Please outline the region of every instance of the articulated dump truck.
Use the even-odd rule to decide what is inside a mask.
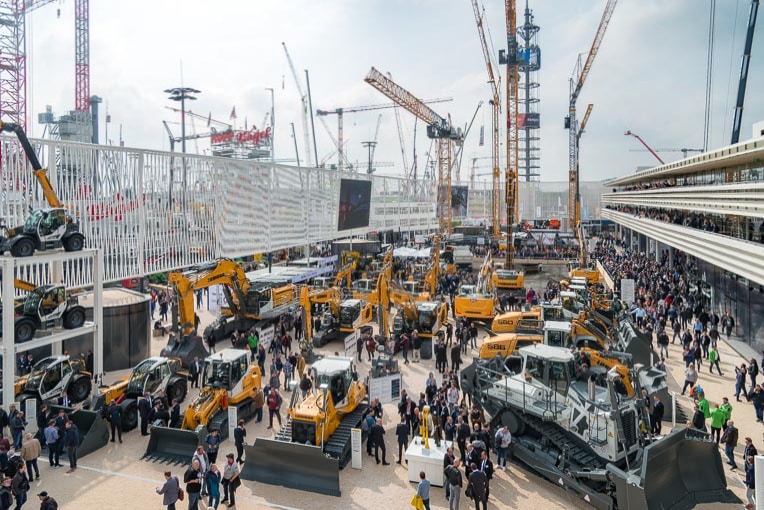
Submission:
[[[275,439],[257,438],[253,446],[245,445],[246,462],[241,473],[242,479],[255,481],[329,495],[340,496],[339,471],[350,459],[351,429],[359,427],[363,413],[368,406],[366,402],[367,390],[364,384],[353,379],[354,366],[351,358],[331,356],[318,360],[310,367],[315,390],[300,401],[298,388],[293,389],[287,420]]]
[[[690,429],[676,430],[664,437],[656,438],[642,430],[649,430],[647,413],[640,399],[619,395],[610,379],[604,382],[577,375],[574,356],[568,349],[537,344],[518,349],[523,364],[517,373],[509,372],[500,358],[489,361],[477,359],[461,373],[462,390],[472,395],[472,401],[481,407],[489,417],[494,432],[500,427],[507,426],[512,436],[511,449],[513,456],[544,477],[600,510],[670,510],[689,509],[700,503],[741,503],[728,488],[718,446],[705,433]]]

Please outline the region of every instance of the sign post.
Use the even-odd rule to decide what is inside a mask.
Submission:
[[[351,465],[353,469],[362,469],[362,433],[361,429],[357,428],[353,428],[351,431],[351,446],[352,456]]]
[[[234,405],[229,405],[227,410],[228,414],[228,438],[234,438],[234,431],[238,424],[238,412],[237,414],[238,408]]]

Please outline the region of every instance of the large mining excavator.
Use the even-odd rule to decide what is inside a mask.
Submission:
[[[354,377],[355,368],[352,357],[325,357],[313,363],[309,373],[314,382],[314,391],[301,400],[298,391],[293,391],[286,422],[274,439],[258,438],[252,446],[245,446],[246,463],[241,473],[243,479],[325,494],[339,496],[339,469],[345,465],[349,459],[351,443],[351,430],[358,427],[366,407],[367,387]]]
[[[648,430],[646,412],[641,401],[621,397],[614,387],[612,375],[603,380],[577,374],[574,356],[568,349],[537,344],[519,349],[521,368],[516,374],[508,371],[500,360],[483,361],[477,360],[463,370],[461,376],[462,388],[486,414],[494,431],[506,425],[512,434],[512,455],[542,476],[600,510],[641,510],[690,508],[699,503],[739,503],[739,499],[726,488],[726,480],[718,448],[707,434],[689,429],[677,430],[658,440],[642,430]]]
[[[49,207],[32,211],[23,225],[12,228],[2,225],[5,234],[0,237],[0,256],[8,250],[15,257],[30,257],[37,251],[61,248],[68,252],[79,251],[84,248],[85,239],[80,230],[79,225],[60,201],[55,192],[47,175],[47,170],[43,168],[35,152],[22,127],[19,124],[0,122],[0,131],[11,131],[15,133],[39,183]]]
[[[114,402],[121,407],[122,426],[123,430],[128,431],[138,427],[138,399],[142,397],[147,393],[154,398],[158,397],[160,391],[164,392],[169,404],[174,400],[182,403],[187,394],[188,388],[189,371],[183,367],[179,358],[153,357],[143,360],[132,369],[130,374],[120,378],[110,385],[100,386],[89,407],[94,411],[102,410],[106,412],[107,408]]]
[[[478,277],[477,285],[461,285],[458,293],[454,299],[454,309],[456,317],[464,317],[470,319],[485,321],[490,321],[496,316],[496,298],[494,290],[494,270],[492,256],[490,251],[486,256],[480,270]]]
[[[202,389],[198,397],[187,407],[180,429],[156,426],[151,428],[151,434],[144,458],[180,462],[186,464],[190,462],[190,454],[204,439],[209,430],[218,430],[222,439],[228,438],[228,409],[232,406],[236,406],[238,419],[248,420],[254,415],[256,408],[264,402],[261,373],[257,364],[250,364],[250,351],[239,349],[225,349],[207,357],[204,361],[202,376]]]
[[[75,329],[83,326],[86,321],[86,313],[85,308],[79,305],[77,297],[67,291],[63,285],[46,285],[33,288],[15,308],[15,316],[14,327],[16,344],[32,340],[38,330],[47,330],[60,327],[67,329]],[[0,331],[3,323],[0,319]]]
[[[220,315],[204,332],[204,337],[214,336],[218,342],[230,336],[234,330],[246,331],[254,327],[263,327],[278,320],[281,314],[299,306],[299,291],[293,283],[277,287],[272,284],[256,285],[250,282],[239,264],[229,259],[220,259],[215,262],[195,267],[187,271],[170,273],[169,283],[173,290],[173,323],[167,347],[160,353],[162,356],[180,358],[185,366],[189,366],[194,357],[204,358],[208,354],[195,327],[195,294],[198,290],[221,284],[227,305],[222,309]]]

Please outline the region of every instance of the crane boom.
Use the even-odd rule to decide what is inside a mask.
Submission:
[[[664,162],[650,146],[638,135],[630,131],[627,131],[623,134],[626,136],[631,136],[637,139],[655,158],[659,161],[661,165],[665,164]]]
[[[578,121],[576,119],[576,102],[585,83],[601,44],[618,0],[608,0],[606,5],[592,44],[586,59],[582,65],[580,55],[569,82],[570,91],[568,116],[566,120],[566,126],[569,130],[569,183],[568,204],[569,226],[574,231],[580,219],[580,204],[579,153]]]
[[[374,168],[371,166],[373,165],[376,146],[377,145],[379,132],[382,119],[382,114],[379,114],[374,135],[373,144],[370,148],[370,155],[369,162],[370,168]]]
[[[443,118],[410,92],[382,74],[373,66],[364,80],[419,119],[427,123],[427,133],[429,138],[437,139],[438,145],[437,149],[438,185],[437,191],[438,197],[437,213],[439,221],[439,230],[441,234],[449,234],[451,229],[451,171],[453,156],[453,144],[461,145],[463,141],[463,134],[460,130],[453,128],[450,119]]]
[[[507,227],[507,243],[505,269],[512,269],[514,262],[514,245],[512,232],[516,219],[518,196],[518,131],[517,127],[518,117],[518,68],[517,55],[518,51],[516,21],[516,0],[505,0],[506,27],[508,44],[506,66],[506,109],[507,115],[505,189],[505,196]]]
[[[589,103],[586,110],[583,118],[581,122],[578,130],[577,137],[580,140],[581,135],[584,133],[585,128],[587,124],[593,108],[593,104]]]
[[[485,35],[484,22],[485,11],[479,8],[477,0],[472,0],[472,4],[482,50],[488,74],[488,82],[491,88],[492,97],[491,101],[492,111],[492,147],[493,178],[492,201],[492,232],[495,240],[499,240],[501,233],[501,220],[500,193],[501,189],[499,164],[500,160],[500,115],[501,109],[500,84],[495,75],[492,62]]]
[[[308,98],[302,87],[293,63],[285,43],[282,42],[286,57],[299,95],[302,106],[302,120],[305,151],[306,165],[309,167],[313,166],[312,159],[312,153],[308,125]]]
[[[748,74],[751,56],[753,36],[754,35],[758,9],[759,5],[759,0],[752,0],[743,55],[742,58],[740,76],[733,122],[731,144],[735,144],[739,142],[740,131],[747,83]]]
[[[348,160],[341,147],[338,140],[333,135],[329,126],[323,116],[318,117],[336,148],[338,153],[340,154],[341,160],[344,166],[350,169],[352,168],[352,164]],[[342,169],[338,167],[338,171]]]

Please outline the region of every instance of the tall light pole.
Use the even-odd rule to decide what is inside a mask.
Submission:
[[[274,139],[275,131],[275,113],[274,88],[265,88],[265,90],[270,92],[271,100],[271,155],[271,163],[273,164],[275,161],[275,143],[274,145],[275,137]],[[261,127],[264,128],[264,126]]]
[[[183,205],[185,205],[186,175],[186,159],[185,161],[186,147],[185,118],[186,111],[185,108],[185,101],[198,99],[191,94],[198,94],[202,91],[188,87],[177,87],[168,89],[163,92],[170,95],[169,100],[178,101],[181,103],[181,133],[182,159]],[[170,205],[172,208],[172,193],[173,177],[171,173],[170,190]]]

